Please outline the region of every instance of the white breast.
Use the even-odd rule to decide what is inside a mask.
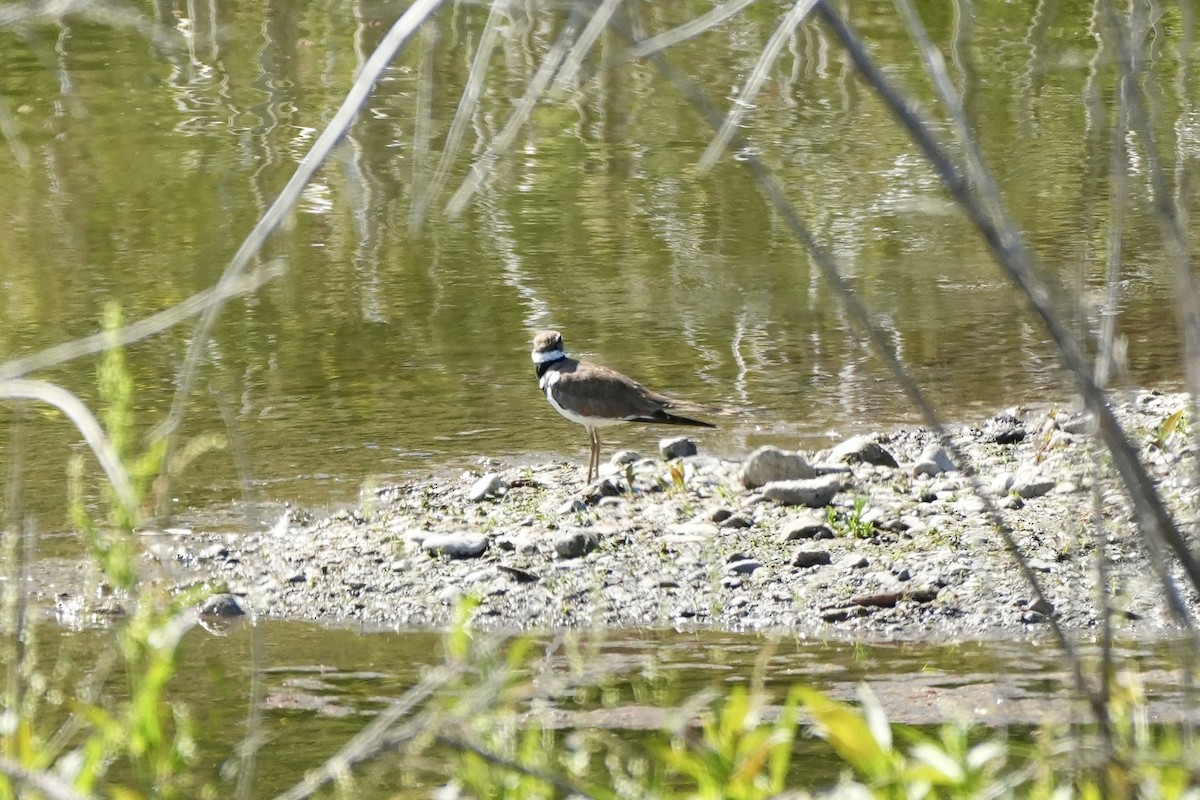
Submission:
[[[619,424],[626,420],[619,418],[593,417],[586,417],[563,407],[558,403],[554,395],[553,387],[560,377],[559,372],[553,369],[546,372],[539,380],[539,385],[552,407],[561,415],[571,421],[589,428],[600,428]]]

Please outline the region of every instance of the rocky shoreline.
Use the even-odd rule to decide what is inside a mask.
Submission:
[[[196,533],[176,539],[158,557],[179,584],[206,582],[224,595],[209,603],[214,611],[385,627],[445,625],[464,596],[476,598],[475,625],[497,628],[714,626],[725,629],[783,629],[830,634],[869,631],[920,638],[1043,629],[1049,616],[1078,632],[1097,628],[1097,497],[1107,543],[1109,583],[1118,628],[1134,636],[1174,630],[1107,455],[1089,433],[1090,419],[1065,409],[1010,409],[980,424],[954,427],[951,438],[970,463],[956,466],[927,431],[913,428],[849,440],[830,451],[806,454],[762,447],[739,462],[697,454],[688,440],[663,441],[663,457],[643,458],[627,451],[616,454],[593,485],[581,489],[583,465],[555,463],[523,468],[492,464],[457,479],[415,481],[372,492],[357,509],[317,520],[292,511],[270,530],[233,535]],[[1188,396],[1141,392],[1115,408],[1181,526],[1190,530],[1197,510],[1196,460],[1187,425]],[[989,517],[984,495],[998,508],[1044,592],[1038,602]],[[1197,609],[1195,592],[1183,591],[1187,604]]]

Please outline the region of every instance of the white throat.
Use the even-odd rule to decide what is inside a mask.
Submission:
[[[565,357],[565,352],[561,349],[543,352],[531,352],[531,358],[534,364],[539,364],[556,361]]]

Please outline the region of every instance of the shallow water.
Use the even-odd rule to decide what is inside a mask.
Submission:
[[[550,410],[534,384],[527,348],[536,329],[559,327],[573,353],[607,363],[664,392],[738,411],[699,436],[702,450],[734,456],[763,443],[820,448],[849,433],[920,421],[734,156],[705,174],[695,166],[711,134],[647,63],[627,64],[545,100],[462,216],[441,211],[484,146],[499,130],[562,26],[562,9],[533,3],[504,23],[477,111],[430,219],[415,233],[407,225],[412,202],[430,182],[487,16],[486,6],[448,2],[433,29],[406,48],[263,259],[282,259],[284,275],[223,310],[187,413],[185,438],[224,431],[230,446],[192,461],[174,487],[169,525],[235,531],[270,523],[279,502],[315,507],[352,502],[362,485],[471,466],[480,458],[585,460],[586,435]],[[149,316],[211,285],[337,107],[355,72],[401,10],[395,3],[274,1],[152,5],[159,37],[79,19],[0,31],[0,353],[3,361],[97,331],[106,302],[119,301],[127,321]],[[928,169],[822,28],[808,23],[789,42],[742,128],[946,419],[975,421],[1011,403],[1071,400],[1046,338]],[[1092,4],[1074,0],[1038,7],[995,3],[919,5],[958,82],[971,88],[969,104],[1000,186],[1076,330],[1091,335],[1110,312],[1128,343],[1127,385],[1175,386],[1180,376],[1172,281],[1149,204],[1144,164],[1132,155],[1119,303],[1104,305],[1113,81],[1087,29]],[[661,721],[643,707],[671,707],[705,686],[749,681],[764,651],[769,688],[805,680],[844,696],[868,679],[895,719],[923,725],[962,715],[993,725],[1035,725],[1070,686],[1052,648],[1026,641],[941,644],[814,642],[718,632],[610,633],[592,643],[612,678],[612,708],[561,699],[549,724],[641,729]],[[269,797],[325,758],[440,654],[435,633],[364,633],[273,621],[261,626],[264,731],[255,795]],[[80,439],[60,416],[37,408],[15,429],[11,407],[0,406],[0,464],[24,489],[0,494],[5,513],[27,521],[44,556],[77,558],[82,547],[65,529],[65,468]],[[195,631],[184,641],[177,692],[193,701],[204,761],[214,774],[245,730],[251,627],[235,626],[222,638]],[[723,107],[735,96],[778,20],[778,4],[762,3],[670,54]],[[192,328],[185,325],[129,348],[140,433],[161,422],[173,399]],[[929,110],[935,100],[890,1],[853,3],[854,21],[892,77]],[[1153,51],[1162,151],[1189,164],[1200,154],[1196,121],[1170,46]],[[38,375],[96,401],[96,360],[88,356]],[[700,1],[642,4],[648,31],[664,30],[710,7]],[[409,787],[385,763],[365,796],[388,796],[438,782],[435,770]],[[606,432],[606,446],[653,450],[659,431],[634,427]],[[89,663],[103,635],[86,629],[60,637],[78,663]],[[1158,671],[1163,648],[1129,644],[1122,657]],[[1178,20],[1166,14],[1155,41],[1174,42]],[[621,47],[610,34],[598,46],[606,57]],[[1152,687],[1168,706],[1173,688]]]
[[[194,461],[174,489],[175,523],[235,527],[254,523],[235,502],[351,502],[361,484],[469,465],[479,458],[583,460],[587,435],[552,412],[534,386],[527,351],[534,330],[557,326],[574,352],[612,365],[663,391],[740,411],[700,437],[703,450],[733,455],[765,442],[816,447],[852,432],[919,421],[797,245],[772,215],[736,157],[703,174],[695,165],[710,135],[667,82],[645,63],[628,64],[544,102],[465,213],[452,219],[440,211],[484,142],[496,133],[562,24],[551,6],[506,21],[476,113],[430,220],[414,234],[406,221],[413,199],[429,184],[486,18],[486,7],[456,2],[393,65],[354,128],[264,255],[285,262],[287,273],[251,297],[230,303],[221,317],[184,424],[186,437],[226,431],[231,445]],[[1,157],[0,358],[20,355],[97,330],[105,302],[118,301],[132,321],[210,286],[335,109],[356,68],[400,10],[395,4],[276,2],[156,6],[162,40],[77,19],[25,35],[0,29],[0,93],[14,122]],[[856,81],[823,28],[809,23],[789,42],[743,129],[787,187],[790,199],[840,266],[904,361],[948,419],[976,420],[1011,403],[1071,398],[1042,332],[876,98]],[[1087,2],[1067,2],[1040,16],[1011,6],[978,3],[967,27],[938,4],[924,4],[930,31],[954,59],[954,75],[975,88],[970,101],[1001,188],[1081,330],[1094,331],[1099,318],[1110,177],[1106,137],[1113,79],[1091,59]],[[1129,341],[1129,383],[1163,386],[1178,380],[1170,280],[1138,165],[1133,159],[1118,326]],[[763,3],[670,54],[725,105],[777,22],[774,4]],[[64,461],[77,439],[57,416],[35,414],[25,433],[25,513],[40,530],[61,528]],[[191,328],[185,325],[130,349],[141,431],[160,423],[173,396]],[[890,2],[857,4],[855,22],[896,81],[930,109],[933,97]],[[1195,158],[1185,103],[1167,82],[1159,94],[1164,138],[1178,131],[1178,156]],[[84,357],[43,375],[94,401],[96,360]],[[644,6],[650,30],[666,29],[708,6],[686,2]],[[632,428],[607,432],[608,445],[653,450],[659,430]],[[616,36],[601,39],[601,54],[618,52]],[[1157,68],[1170,75],[1170,53],[1160,52]]]
[[[1085,719],[1082,706],[1072,701],[1072,685],[1055,648],[1045,639],[1015,637],[1005,640],[941,642],[807,640],[784,634],[745,634],[697,630],[647,630],[536,636],[529,668],[535,686],[546,686],[524,721],[564,732],[579,728],[606,729],[630,741],[676,722],[679,709],[710,688],[724,696],[733,685],[758,683],[777,704],[795,683],[816,687],[844,700],[855,700],[860,683],[868,682],[892,721],[925,728],[949,721],[974,722],[1025,741],[1030,731],[1045,723]],[[194,629],[183,641],[172,699],[189,701],[200,750],[198,774],[212,780],[246,734],[252,709],[260,712],[257,733],[262,743],[255,767],[254,797],[271,797],[330,756],[445,657],[441,635],[422,631],[354,631],[297,623],[269,622]],[[1123,642],[1115,651],[1124,666],[1137,671],[1147,687],[1149,721],[1178,720],[1186,707],[1177,688],[1164,679],[1175,662],[1171,643]],[[419,796],[448,779],[448,766],[435,757],[413,762],[385,756],[360,772],[355,797],[389,797],[402,788]],[[818,739],[799,737],[790,781],[794,787],[815,787],[834,781],[841,769]],[[86,629],[60,639],[58,629],[43,627],[41,646],[81,669],[106,632]],[[258,670],[258,705],[251,701],[251,675]],[[1082,642],[1083,658],[1095,658],[1094,647]],[[576,674],[567,691],[550,688]]]

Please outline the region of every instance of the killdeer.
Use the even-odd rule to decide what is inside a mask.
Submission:
[[[695,426],[713,428],[712,424],[669,413],[678,409],[694,413],[706,411],[702,406],[674,400],[649,390],[623,374],[604,366],[570,358],[566,354],[562,337],[558,331],[542,331],[534,337],[531,355],[539,385],[548,401],[562,416],[585,427],[589,434],[591,446],[587,482],[598,476],[600,453],[598,429],[624,422],[637,422]]]

